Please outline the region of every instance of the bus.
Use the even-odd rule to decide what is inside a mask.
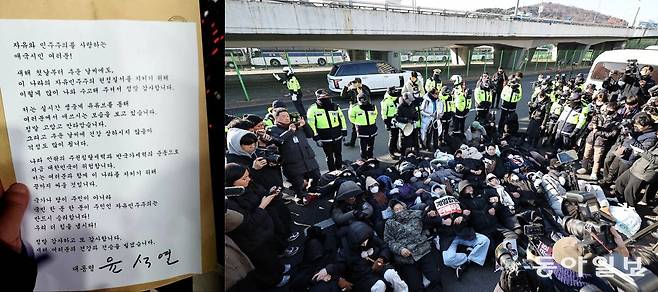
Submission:
[[[450,59],[450,52],[448,48],[437,48],[433,49],[429,49],[426,51],[411,51],[401,54],[401,62],[406,62],[421,63],[426,61],[431,62],[448,62]]]
[[[288,58],[293,65],[307,65],[316,64],[320,66],[347,61],[349,61],[348,55],[343,50],[322,51],[318,50],[298,51],[272,50],[266,50],[254,49],[251,55],[251,64],[255,66],[267,66],[278,67],[284,65],[288,65]]]
[[[471,61],[476,61],[483,62],[490,61],[494,59],[494,48],[490,46],[481,46],[474,48],[471,57]]]
[[[249,56],[245,48],[225,48],[225,68],[229,68],[233,69],[237,66],[235,65],[244,66],[249,64]]]

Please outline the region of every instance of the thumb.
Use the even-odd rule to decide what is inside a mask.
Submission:
[[[22,244],[21,245],[20,230],[21,224],[25,211],[28,207],[30,198],[28,188],[23,184],[17,183],[10,186],[4,193],[0,200],[0,243],[6,244],[16,252],[20,252]]]

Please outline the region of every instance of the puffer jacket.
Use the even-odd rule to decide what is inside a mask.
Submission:
[[[334,277],[345,276],[350,282],[354,282],[373,273],[372,268],[373,262],[367,259],[376,260],[378,257],[384,259],[384,262],[388,262],[391,256],[391,252],[386,243],[376,236],[373,236],[373,231],[371,227],[362,222],[355,222],[349,226],[349,231],[345,236],[340,239],[340,248],[338,252],[336,263],[327,266],[327,272]],[[368,240],[367,246],[360,246],[367,238]],[[368,252],[365,258],[361,252]]]
[[[238,212],[243,216],[243,220],[241,224],[231,232],[227,233],[244,252],[247,253],[254,251],[274,238],[274,224],[269,214],[266,210],[259,208],[259,206],[262,196],[255,193],[251,187],[247,187],[242,195],[234,197],[230,197],[226,200],[227,208]]]
[[[476,190],[472,196],[466,196],[463,192],[467,185],[474,186],[468,181],[461,181],[459,184],[459,191],[460,195],[459,200],[465,210],[470,210],[471,213],[467,216],[475,230],[477,232],[488,236],[493,233],[499,228],[513,228],[514,225],[509,218],[513,218],[513,215],[510,213],[508,208],[505,208],[501,203],[494,207],[489,201],[489,197]],[[492,215],[487,211],[491,208],[495,208],[495,215]]]
[[[273,137],[281,139],[282,144],[278,145],[280,154],[282,158],[281,164],[283,169],[284,174],[288,177],[292,177],[299,176],[305,173],[320,168],[315,158],[315,154],[308,142],[308,138],[312,138],[314,134],[310,126],[307,124],[302,127],[298,127],[295,132],[288,130],[288,126],[278,125],[269,128],[270,133]]]
[[[384,239],[390,248],[394,256],[394,261],[399,264],[412,264],[426,255],[431,252],[431,246],[428,238],[423,231],[423,211],[417,210],[410,210],[406,209],[394,214],[392,218],[386,221],[384,235]],[[412,255],[408,257],[403,257],[400,251],[404,248],[408,249]]]
[[[652,128],[648,130],[641,133],[633,133],[630,138],[625,139],[622,145],[626,147],[626,149],[622,158],[625,161],[629,163],[633,163],[640,157],[638,153],[634,152],[631,146],[637,147],[642,149],[646,151],[656,144],[658,140],[656,134],[656,129]]]
[[[658,143],[651,148],[647,151],[640,154],[640,158],[634,162],[630,169],[632,175],[644,181],[652,183],[658,179]]]
[[[458,236],[466,240],[471,240],[475,238],[475,231],[468,220],[468,217],[463,215],[463,211],[464,207],[457,198],[451,195],[445,195],[438,199],[437,199],[439,206],[448,206],[452,204],[455,208],[449,207],[444,214],[439,213],[439,215],[435,217],[426,216],[424,220],[425,225],[430,231],[432,235],[436,235],[439,237],[441,248],[442,250],[447,248],[456,236]],[[429,204],[429,211],[437,211],[436,203]],[[451,225],[447,226],[443,224],[443,219],[451,219],[452,221]],[[463,221],[459,224],[455,224],[454,221],[461,216]]]
[[[605,147],[611,145],[616,139],[620,132],[620,118],[617,114],[611,115],[600,115],[600,114],[596,116],[596,120],[601,123],[600,124],[596,132],[591,131],[586,138],[586,142],[595,146],[600,147]]]
[[[363,200],[362,195],[364,191],[353,181],[345,181],[340,186],[337,192],[334,204],[332,208],[332,218],[337,226],[345,226],[357,221],[369,221],[369,219],[373,213],[373,207],[367,202]],[[345,201],[350,198],[356,198],[355,204],[350,204]]]

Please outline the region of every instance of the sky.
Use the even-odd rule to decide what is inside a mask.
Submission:
[[[640,8],[637,21],[658,20],[658,0],[560,0],[544,0],[545,4],[549,2],[592,10],[608,15],[624,19],[632,23],[639,4]],[[442,8],[453,10],[467,10],[471,11],[481,8],[508,8],[516,6],[516,0],[463,0],[459,1],[449,0],[416,0],[416,5],[421,7]],[[525,6],[537,4],[542,0],[520,0],[519,6]],[[402,0],[401,5],[411,5],[413,0]],[[384,0],[376,1],[378,0],[357,0],[357,2],[384,2]]]

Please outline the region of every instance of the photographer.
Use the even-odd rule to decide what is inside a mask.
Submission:
[[[298,198],[306,205],[317,198],[319,194],[309,194],[305,192],[304,179],[311,179],[309,190],[316,191],[320,176],[319,165],[315,159],[315,155],[309,144],[307,139],[314,136],[313,130],[305,122],[303,118],[296,124],[291,122],[290,116],[286,109],[280,108],[274,111],[276,124],[268,130],[270,135],[281,140],[282,144],[279,146],[282,162],[283,173],[290,182]]]
[[[605,182],[611,183],[632,165],[639,157],[640,151],[645,151],[652,147],[656,142],[657,138],[653,120],[645,113],[638,113],[633,120],[633,129],[631,133],[626,134],[624,139],[620,146],[611,151],[614,156],[610,159],[610,163],[605,165]]]
[[[227,233],[244,253],[249,257],[255,268],[253,280],[263,287],[273,288],[274,286],[279,287],[286,285],[290,278],[286,273],[290,266],[283,266],[277,257],[280,245],[276,237],[274,222],[270,212],[266,210],[271,203],[280,194],[275,189],[264,195],[262,187],[252,183],[247,167],[234,163],[228,163],[225,167],[225,186],[238,186],[246,188],[244,193],[238,196],[230,196],[225,201],[228,209],[236,211],[242,215],[244,221],[232,231]],[[291,253],[287,255],[295,255]]]
[[[638,72],[637,60],[629,60],[629,63],[624,74],[620,80],[623,84],[621,96],[626,97],[636,95],[640,100],[641,105],[647,102],[650,96],[648,90],[656,84],[652,76],[654,68],[652,66],[648,65],[643,66]]]
[[[586,138],[586,142],[582,164],[582,168],[578,170],[578,174],[585,174],[591,171],[591,179],[598,179],[598,175],[606,152],[619,134],[620,128],[620,118],[617,112],[617,103],[613,102],[608,102],[605,107],[605,110],[598,113],[590,124],[591,131]]]
[[[493,83],[493,97],[492,108],[498,108],[502,91],[508,80],[508,76],[507,75],[504,71],[502,67],[498,67],[496,74],[495,72],[492,79]]]
[[[283,180],[280,162],[280,157],[277,146],[281,141],[274,138],[266,132],[264,125],[264,120],[257,116],[249,114],[243,118],[250,121],[255,125],[249,130],[254,133],[255,133],[258,138],[255,154],[257,157],[264,158],[267,163],[263,168],[258,170],[251,168],[254,170],[253,174],[257,181],[264,187],[268,189],[274,186],[283,186]],[[229,159],[229,155],[227,155],[227,162],[232,162],[241,163],[236,159]]]
[[[622,195],[628,206],[633,207],[642,199],[641,191],[649,184],[655,182],[658,178],[658,144],[654,144],[653,146],[645,151],[639,153],[639,159],[633,163],[631,167],[627,170],[616,180],[615,191],[620,198]]]

